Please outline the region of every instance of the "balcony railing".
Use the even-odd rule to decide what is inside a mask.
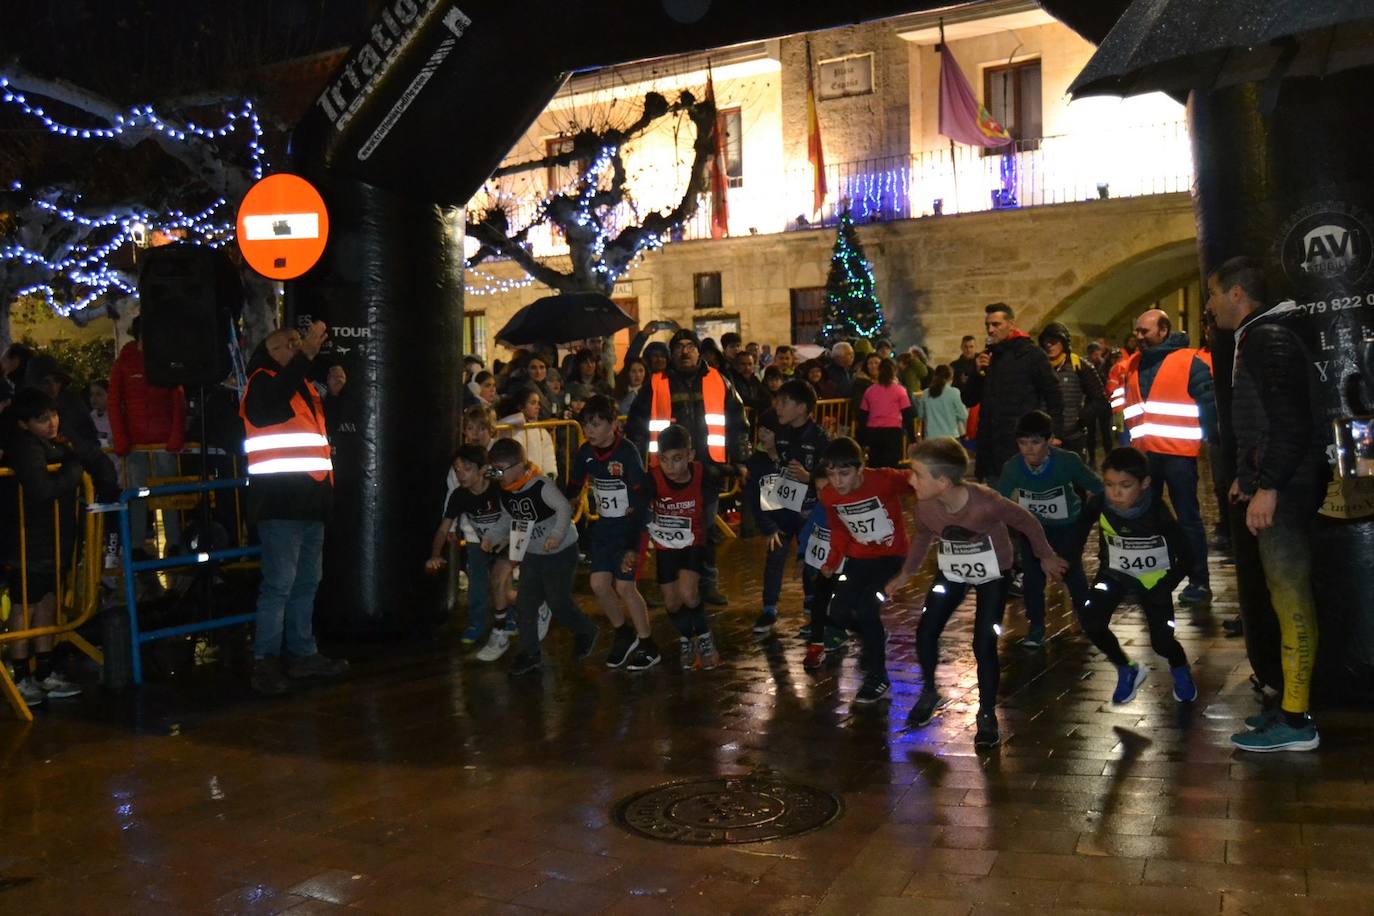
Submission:
[[[728,190],[730,236],[735,237],[833,226],[846,208],[860,224],[934,216],[1189,191],[1192,180],[1191,148],[1185,122],[1178,121],[1095,134],[1070,134],[1016,142],[999,150],[985,151],[963,145],[907,156],[860,160],[826,165],[828,195],[821,210],[814,211],[812,169],[807,164],[770,176],[746,172],[742,186]],[[712,238],[710,198],[704,195],[695,215],[670,240],[676,241]],[[529,237],[535,256],[565,255],[568,247],[549,225],[532,230]],[[522,202],[511,207],[512,225],[522,226],[537,213],[538,202]],[[627,204],[612,215],[611,232],[638,219]]]

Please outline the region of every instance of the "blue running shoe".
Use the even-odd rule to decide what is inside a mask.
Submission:
[[[1272,708],[1263,710],[1259,713],[1248,717],[1243,721],[1247,729],[1258,730],[1265,728],[1272,722],[1282,717],[1280,707],[1276,706]]]
[[[1277,716],[1267,726],[1231,736],[1231,744],[1241,750],[1262,753],[1290,751],[1298,752],[1316,750],[1320,743],[1319,735],[1313,722],[1308,718],[1302,727],[1295,727],[1289,724],[1283,716]]]
[[[1136,697],[1139,688],[1146,678],[1148,673],[1146,669],[1136,664],[1132,664],[1118,668],[1118,683],[1112,697],[1112,704],[1121,705],[1128,703]]]
[[[461,641],[463,645],[468,646],[474,645],[480,640],[483,631],[481,626],[475,625],[470,625],[461,633]]]
[[[1174,698],[1180,703],[1189,703],[1196,700],[1199,692],[1192,678],[1189,666],[1185,665],[1170,669],[1174,684],[1173,691]]]
[[[1189,585],[1180,594],[1178,598],[1179,604],[1187,606],[1195,606],[1211,602],[1212,593],[1209,587],[1204,585]]]

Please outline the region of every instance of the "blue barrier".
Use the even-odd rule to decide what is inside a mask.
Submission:
[[[200,552],[142,561],[134,561],[128,507],[131,501],[156,496],[206,492],[214,490],[233,489],[249,486],[249,478],[236,478],[152,487],[129,488],[120,494],[118,506],[122,542],[125,546],[123,557],[124,580],[131,641],[131,671],[133,683],[137,686],[142,684],[141,645],[146,642],[253,622],[256,615],[252,613],[233,615],[203,621],[140,632],[137,613],[135,573],[196,566],[202,563],[260,557],[261,546],[230,548],[216,551]]]

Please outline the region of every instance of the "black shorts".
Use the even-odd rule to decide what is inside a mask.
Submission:
[[[655,549],[657,582],[662,585],[675,583],[680,572],[685,571],[701,574],[705,564],[705,551],[702,545],[695,545],[686,548],[675,550]]]
[[[604,572],[611,573],[618,581],[636,581],[642,556],[637,558],[634,566],[629,573],[622,572],[622,563],[627,549],[622,542],[609,539],[599,541],[593,536],[589,541],[588,553],[590,560],[590,569],[592,573]]]

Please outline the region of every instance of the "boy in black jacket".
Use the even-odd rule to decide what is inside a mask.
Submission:
[[[1185,653],[1175,636],[1172,592],[1189,568],[1190,557],[1183,529],[1152,487],[1146,455],[1133,448],[1117,448],[1106,457],[1103,466],[1105,493],[1100,504],[1100,527],[1099,572],[1078,618],[1085,634],[1118,669],[1118,682],[1111,701],[1116,705],[1131,702],[1148,673],[1147,669],[1129,660],[1109,626],[1112,613],[1129,593],[1137,592],[1148,626],[1153,650],[1169,662],[1174,684],[1174,697],[1180,702],[1191,702],[1198,696]]]

